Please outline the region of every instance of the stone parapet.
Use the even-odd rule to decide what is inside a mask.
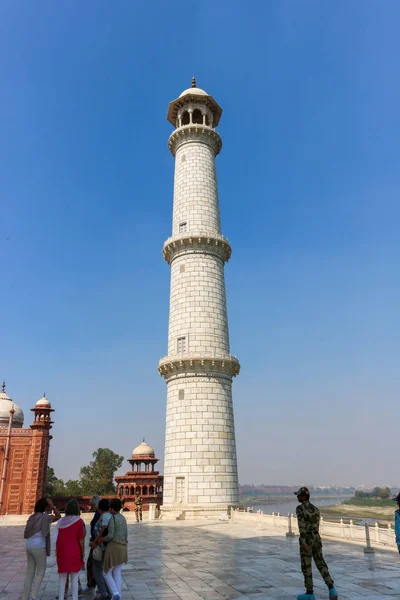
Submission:
[[[31,512],[24,514],[14,514],[0,515],[0,527],[5,526],[3,527],[19,526],[17,527],[25,526],[27,521],[29,517],[32,513]],[[127,511],[123,513],[128,523],[132,523],[136,522],[136,517],[134,511]],[[85,524],[89,525],[93,518],[93,512],[87,512],[85,513],[81,513],[81,517]],[[149,511],[143,511],[143,520],[145,521],[149,520]],[[55,528],[55,524],[52,527],[53,530]]]
[[[230,243],[224,236],[216,234],[208,234],[204,232],[197,232],[199,233],[182,234],[168,238],[164,244],[163,249],[163,254],[165,261],[171,264],[174,259],[185,254],[194,254],[198,253],[215,255],[225,262],[230,259],[232,253]]]
[[[219,154],[222,147],[222,141],[218,132],[211,128],[203,125],[190,124],[190,125],[183,126],[173,131],[169,138],[168,143],[169,149],[174,156],[178,148],[185,144],[193,142],[202,142],[211,147],[216,155]]]
[[[221,357],[216,357],[204,355],[199,355],[188,354],[186,355],[179,355],[171,357],[164,357],[159,362],[158,369],[159,373],[167,382],[178,377],[201,377],[206,375],[210,377],[224,377],[230,379],[240,373],[240,364],[238,358],[229,355]]]
[[[379,527],[377,522],[375,526],[363,525],[356,525],[351,519],[347,524],[341,518],[339,522],[333,522],[321,518],[319,531],[322,538],[358,544],[364,546],[364,551],[368,554],[367,548],[372,549],[371,546],[384,547],[387,549],[397,550],[395,535],[393,528],[390,524],[386,527]],[[258,528],[268,530],[281,530],[295,535],[299,535],[297,518],[291,514],[284,516],[279,513],[265,514],[260,510],[256,512],[249,512],[236,509],[231,513],[233,525],[242,523],[251,524]]]

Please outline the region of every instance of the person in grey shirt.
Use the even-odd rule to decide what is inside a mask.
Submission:
[[[31,599],[36,600],[37,595],[43,579],[46,569],[47,557],[50,556],[50,527],[53,522],[59,520],[61,515],[50,498],[44,498],[38,500],[35,505],[34,512],[29,518],[25,527],[24,536],[26,540],[27,564],[27,571],[22,599],[27,600]],[[52,513],[46,512],[46,509],[50,509]]]
[[[128,561],[127,546],[127,523],[125,517],[120,513],[122,506],[120,498],[113,498],[110,503],[110,512],[112,516],[109,522],[107,535],[98,537],[96,541],[99,543],[107,542],[107,546],[104,554],[103,569],[103,575],[110,590],[113,595],[112,600],[121,600],[121,581],[122,565]]]

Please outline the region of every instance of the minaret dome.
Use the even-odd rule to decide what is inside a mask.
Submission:
[[[172,101],[169,105],[167,119],[171,124],[177,128],[196,125],[201,125],[207,127],[214,128],[218,125],[222,112],[221,108],[214,99],[204,90],[196,86],[195,78],[192,78],[192,87],[183,91],[177,99]]]

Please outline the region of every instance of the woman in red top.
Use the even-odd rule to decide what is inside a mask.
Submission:
[[[77,500],[71,499],[67,504],[65,511],[65,517],[61,518],[58,523],[56,537],[56,551],[59,579],[59,598],[64,598],[65,588],[68,574],[71,574],[72,600],[78,600],[78,575],[84,563],[84,546],[85,530],[83,521],[79,516],[79,506]]]

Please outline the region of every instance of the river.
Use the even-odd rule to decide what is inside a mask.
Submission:
[[[260,510],[267,514],[278,513],[285,516],[289,513],[295,514],[296,507],[299,503],[296,499],[292,500],[283,499],[282,501],[275,501],[274,503],[262,504],[254,503],[253,505],[250,499],[243,503],[246,508],[249,506],[253,506],[254,513]],[[317,507],[327,506],[332,506],[350,498],[352,496],[342,497],[336,497],[332,496],[331,498],[324,498],[312,497],[311,500]]]

